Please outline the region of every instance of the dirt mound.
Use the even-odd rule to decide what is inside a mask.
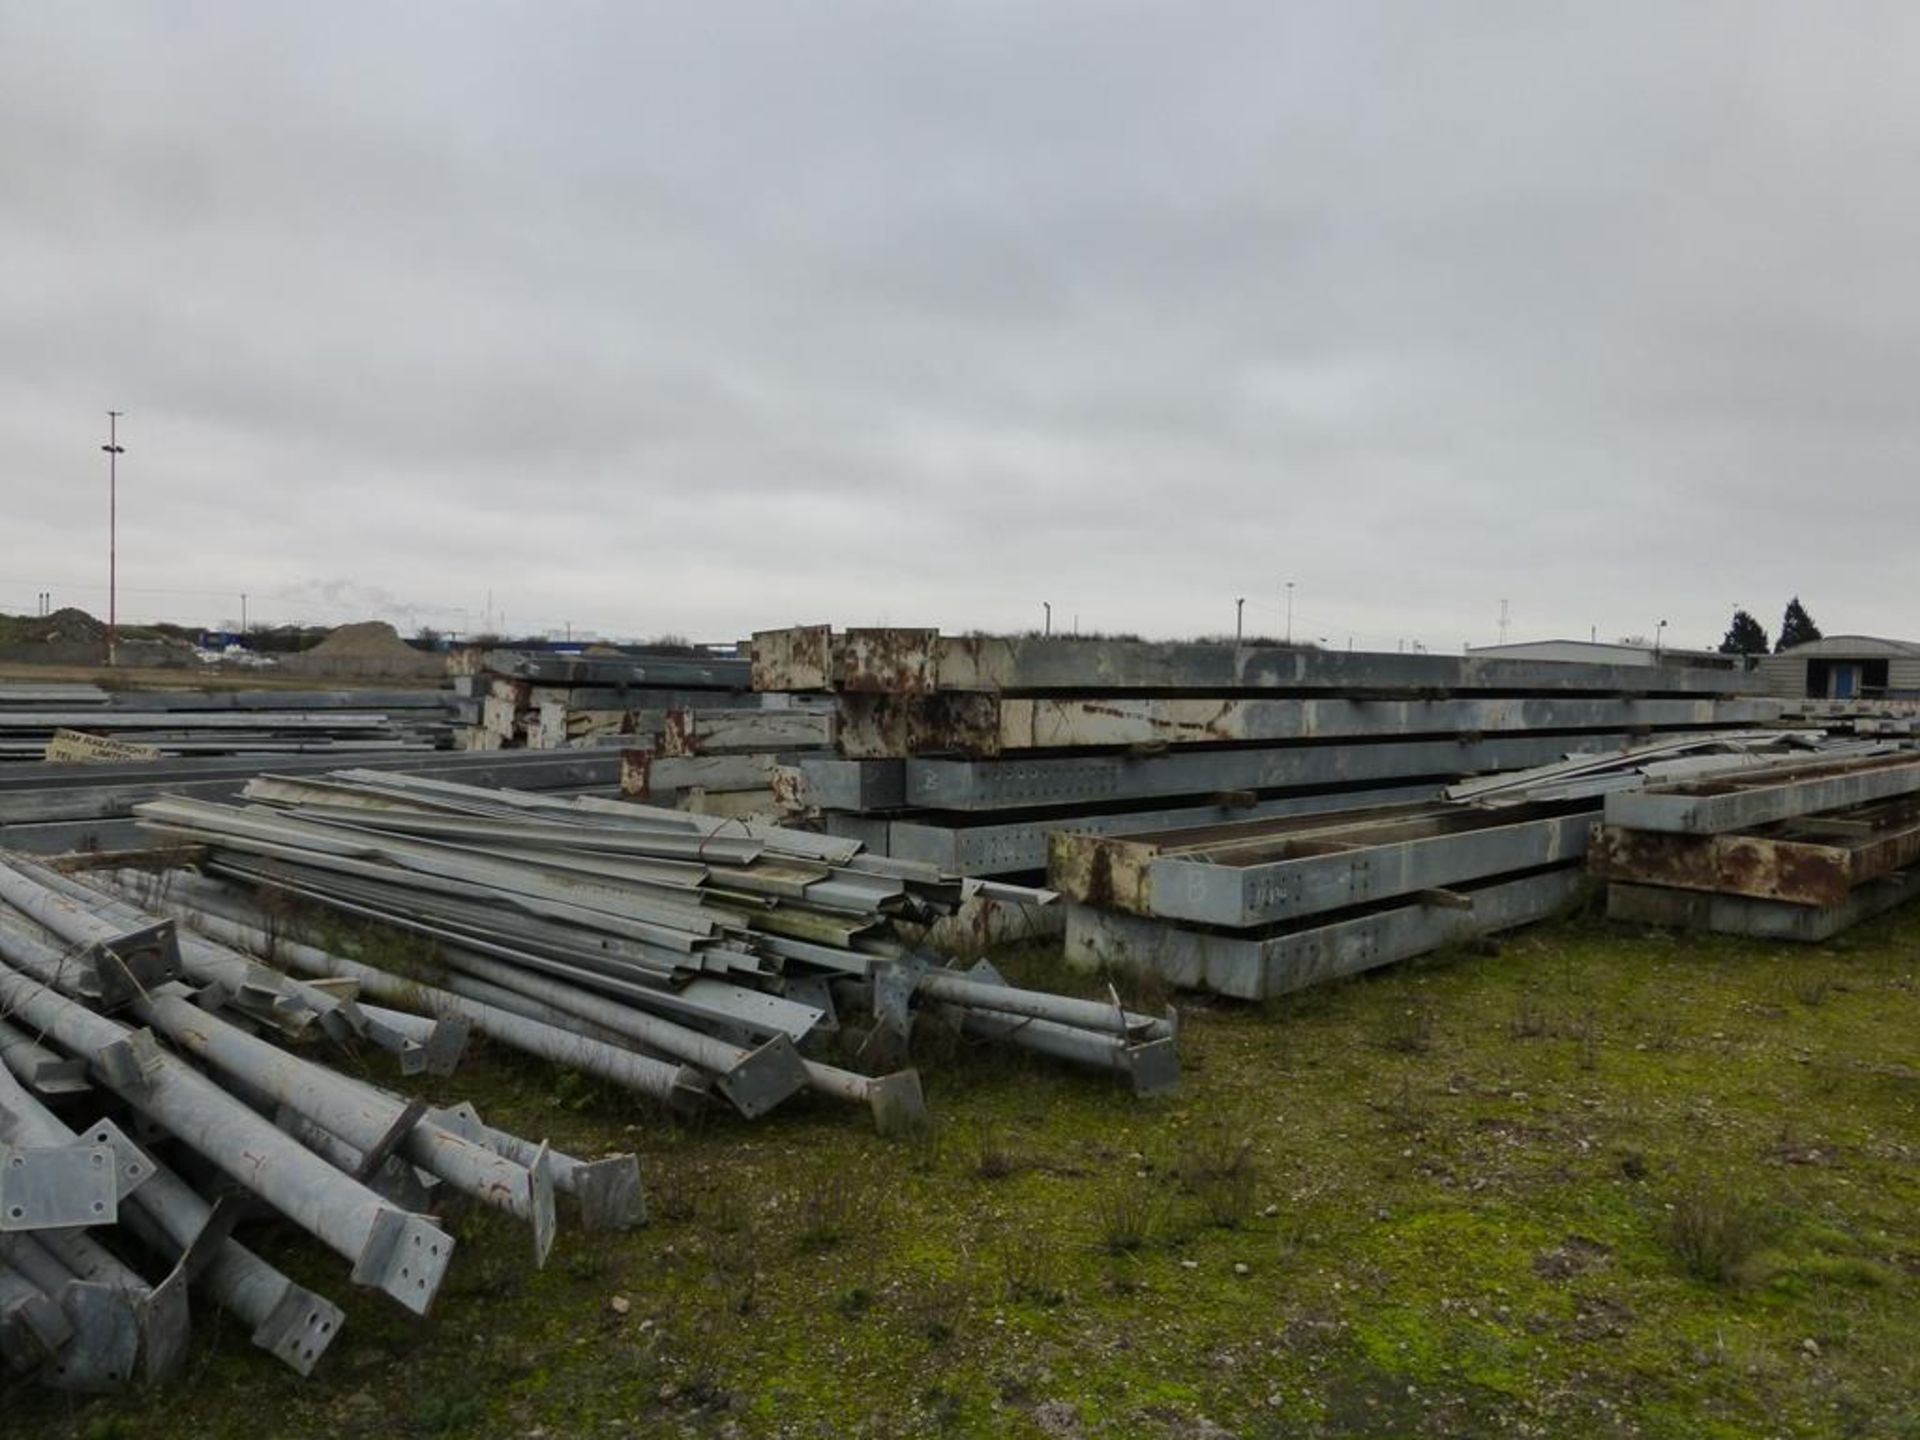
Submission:
[[[364,622],[338,627],[310,651],[284,659],[281,669],[298,673],[378,677],[439,677],[446,671],[444,658],[410,647],[390,624],[383,622]]]
[[[334,630],[308,653],[318,656],[416,656],[421,653],[406,644],[393,626],[385,622],[363,622],[343,626]]]
[[[54,611],[49,615],[20,622],[16,634],[16,643],[41,644],[104,644],[109,633],[105,624],[79,608],[66,607]]]

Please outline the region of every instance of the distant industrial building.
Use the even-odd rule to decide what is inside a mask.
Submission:
[[[1739,669],[1740,657],[1712,651],[1634,644],[1556,639],[1466,648],[1469,657],[1637,666],[1663,665],[1720,669]]]
[[[1761,659],[1756,670],[1768,683],[1769,693],[1785,698],[1920,700],[1920,643],[1865,636],[1845,635],[1822,638]]]

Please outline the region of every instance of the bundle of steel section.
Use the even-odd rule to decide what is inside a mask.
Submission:
[[[323,773],[341,768],[343,760],[358,767],[457,778],[481,785],[512,785],[521,790],[617,793],[619,758],[614,752],[570,752],[563,754],[467,754],[438,751],[395,755],[382,752],[346,756],[206,757],[90,763],[0,766],[0,849],[47,854],[128,849],[151,841],[131,820],[134,804],[166,794],[203,799],[227,799],[238,795],[247,782],[263,773]]]
[[[20,861],[0,859],[0,1005],[17,1037],[0,1051],[0,1363],[66,1389],[100,1390],[175,1373],[186,1351],[190,1286],[246,1323],[254,1342],[304,1375],[340,1332],[339,1308],[290,1281],[230,1236],[252,1205],[267,1205],[351,1262],[354,1282],[379,1289],[416,1314],[428,1310],[454,1252],[454,1241],[424,1210],[439,1195],[502,1209],[530,1226],[534,1263],[544,1264],[556,1237],[556,1192],[575,1196],[585,1226],[629,1226],[645,1219],[637,1162],[629,1154],[586,1163],[484,1125],[469,1109],[433,1110],[273,1042],[312,1030],[339,1039],[371,1039],[379,1027],[430,1043],[440,1023],[357,1003],[336,984],[313,986],[267,969],[209,937],[187,935],[139,906]],[[135,1144],[109,1119],[73,1127],[49,1106],[78,1092],[100,1104],[110,1095],[151,1144],[179,1152],[177,1169]],[[71,1060],[59,1090],[46,1086],[49,1057]]]
[[[1608,883],[1608,914],[1614,919],[1773,939],[1819,942],[1910,898],[1909,880],[1920,861],[1920,755],[1907,751],[1834,760],[1831,755],[1809,756],[1796,766],[1747,770],[1607,796],[1604,825],[1590,860],[1593,873]]]
[[[0,697],[0,760],[37,761],[394,750],[432,750],[450,744],[451,691],[94,691],[92,687],[35,687]],[[43,696],[40,704],[22,704],[29,692]]]
[[[694,706],[715,710],[762,705],[749,691],[750,669],[745,659],[666,653],[597,657],[493,650],[463,655],[454,684],[458,725],[453,738],[457,748],[479,750],[596,748],[607,745],[658,749],[667,711]]]
[[[141,823],[208,849],[208,871],[409,931],[431,942],[438,969],[425,979],[449,997],[574,1030],[691,1069],[700,1079],[656,1083],[654,1093],[686,1099],[709,1087],[751,1117],[804,1088],[869,1106],[884,1130],[917,1123],[923,1109],[913,1072],[867,1077],[803,1055],[837,1031],[843,1010],[872,1009],[879,1019],[868,1036],[867,1063],[900,1061],[914,1012],[883,1011],[874,995],[909,972],[918,1009],[937,1009],[969,1032],[1118,1073],[1144,1093],[1167,1089],[1177,1077],[1173,1021],[1136,1016],[1088,1027],[1084,1003],[977,978],[962,992],[915,948],[919,932],[984,890],[1007,899],[1016,892],[861,853],[853,841],[589,797],[564,800],[369,771],[313,779],[265,777],[247,786],[248,808],[163,799],[140,807]],[[256,940],[272,928],[232,892],[186,878],[167,902],[212,908]],[[301,964],[311,973],[344,974],[337,961],[307,952]],[[1018,898],[1044,904],[1051,895],[1021,890]]]

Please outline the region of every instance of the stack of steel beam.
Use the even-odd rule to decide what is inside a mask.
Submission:
[[[860,1016],[860,1056],[870,1068],[902,1064],[916,1017],[934,1012],[966,1033],[1110,1071],[1144,1094],[1170,1089],[1178,1077],[1174,1018],[1133,1015],[1118,1006],[1007,986],[989,967],[963,973],[934,963],[917,943],[921,930],[990,885],[863,854],[858,842],[616,801],[546,797],[384,772],[356,771],[315,778],[263,777],[246,787],[247,808],[165,798],[137,807],[143,823],[176,840],[207,847],[210,874],[363,917],[431,941],[433,972],[393,979],[393,993],[423,980],[447,1013],[494,1034],[472,1003],[648,1057],[626,1068],[626,1082],[674,1103],[696,1104],[710,1090],[751,1117],[805,1088],[869,1107],[882,1130],[912,1126],[923,1114],[918,1077],[909,1070],[869,1077],[818,1058]],[[250,928],[220,937],[246,945],[272,927],[233,906],[233,894],[184,880],[184,902],[211,902],[224,919]],[[305,951],[302,970],[383,983]],[[612,1059],[586,1067],[617,1080]]]
[[[575,1198],[583,1226],[627,1227],[645,1219],[638,1164],[630,1154],[586,1163],[486,1125],[468,1106],[440,1109],[341,1072],[288,1042],[310,1035],[432,1050],[442,1024],[362,1004],[338,983],[314,986],[277,973],[206,936],[190,936],[140,906],[17,858],[0,857],[0,1005],[13,1040],[0,1046],[0,1365],[68,1390],[101,1391],[178,1372],[190,1337],[190,1290],[243,1322],[254,1343],[304,1375],[340,1334],[340,1308],[290,1280],[231,1234],[261,1206],[283,1216],[350,1263],[352,1282],[379,1290],[418,1315],[429,1310],[456,1248],[432,1212],[457,1201],[495,1207],[529,1226],[533,1263],[545,1264],[557,1231],[556,1192]],[[83,1103],[82,1123],[64,1117]]]
[[[1868,747],[1854,742],[1814,753],[1818,740],[1798,733],[1754,731],[1665,739],[1449,786],[1445,803],[1114,836],[1058,831],[1051,838],[1050,883],[1068,898],[1066,959],[1080,966],[1154,971],[1176,983],[1250,999],[1263,998],[1542,919],[1574,895],[1602,803],[1653,782],[1784,774],[1836,755],[1856,758]]]
[[[1771,767],[1607,796],[1603,828],[1590,858],[1593,872],[1608,882],[1608,914],[1615,919],[1774,939],[1819,942],[1910,897],[1915,867],[1920,864],[1920,755],[1905,752],[1841,759],[1820,756],[1794,767]]]
[[[102,690],[91,686],[0,686],[0,760],[179,757],[193,755],[281,754],[429,750],[449,742],[450,692],[430,690],[332,691],[199,691]]]
[[[249,780],[263,773],[323,773],[349,762],[358,767],[461,779],[482,785],[511,785],[525,790],[617,793],[621,762],[616,752],[570,752],[562,754],[472,754],[440,751],[426,753],[301,756],[221,757],[0,766],[0,848],[42,854],[130,849],[153,843],[151,835],[138,829],[132,817],[135,804],[165,794],[216,800],[236,796]]]
[[[1610,750],[1650,735],[1722,730],[1770,722],[1780,709],[1746,673],[1663,665],[1631,667],[1219,644],[942,636],[931,630],[849,630],[809,627],[755,635],[753,683],[760,692],[831,695],[837,714],[837,756],[805,759],[775,775],[789,805],[822,813],[829,832],[860,839],[875,851],[964,874],[1009,876],[1037,872],[1046,864],[1046,836],[1055,829],[1111,834],[1432,800],[1452,779],[1531,767],[1576,752]]]
[[[833,752],[836,717],[830,708],[805,703],[805,697],[757,696],[765,708],[676,709],[665,712],[658,733],[647,746],[625,748],[622,753],[621,793],[640,800],[721,818],[779,819],[788,813],[775,782],[782,770],[808,757],[829,757]]]
[[[749,666],[745,660],[682,654],[643,654],[603,657],[492,650],[462,656],[453,684],[457,695],[455,745],[472,750],[597,748],[653,745],[669,709],[696,707],[723,709],[760,704],[749,692]]]
[[[1258,1000],[1431,951],[1444,944],[1544,919],[1566,903],[1577,887],[1598,802],[1573,800],[1495,810],[1452,805],[1410,805],[1339,816],[1250,821],[1211,827],[1114,836],[1054,833],[1050,882],[1069,898],[1066,953],[1070,965],[1154,971],[1177,985]]]

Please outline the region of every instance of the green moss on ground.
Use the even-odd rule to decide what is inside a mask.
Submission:
[[[1489,956],[1440,957],[1258,1008],[1194,1002],[1183,1038],[1189,1082],[1177,1099],[1143,1103],[1097,1078],[987,1049],[941,1045],[926,1078],[938,1129],[917,1141],[882,1142],[847,1108],[809,1098],[755,1125],[718,1115],[678,1125],[623,1097],[503,1052],[482,1050],[443,1095],[473,1100],[493,1121],[583,1155],[630,1147],[645,1164],[656,1221],[630,1236],[564,1234],[547,1269],[532,1270],[522,1234],[491,1215],[455,1217],[461,1248],[434,1315],[424,1323],[346,1286],[344,1265],[285,1230],[248,1236],[295,1275],[348,1305],[348,1328],[313,1380],[301,1382],[252,1349],[234,1324],[203,1314],[189,1375],[163,1397],[77,1402],[26,1390],[5,1396],[8,1436],[235,1437],[577,1435],[1276,1435],[1919,1436],[1920,1092],[1915,911],[1812,950],[1654,934],[1589,922],[1536,928]],[[1010,973],[1062,982],[1049,951],[1000,957]],[[1699,1278],[1682,1258],[1689,1238],[1725,1260],[1722,1278]]]

